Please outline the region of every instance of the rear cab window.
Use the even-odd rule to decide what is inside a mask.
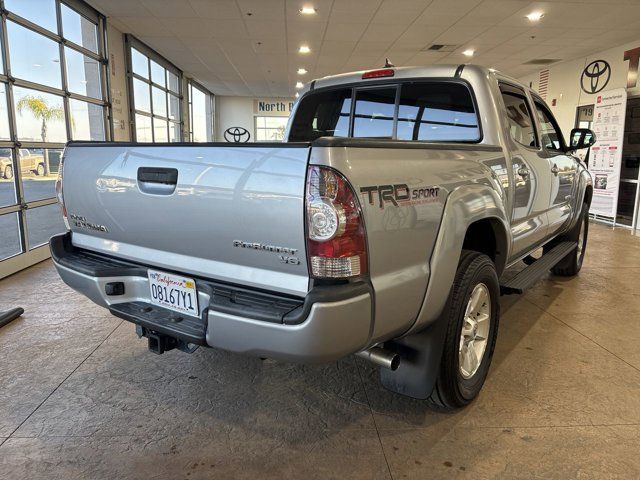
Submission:
[[[480,132],[475,108],[468,88],[462,84],[452,83],[435,83],[431,84],[414,83],[402,85],[398,116],[397,138],[403,140],[472,142],[480,140]]]
[[[301,100],[290,128],[289,141],[311,141],[324,136],[407,140],[431,142],[480,142],[481,132],[475,105],[469,88],[465,83],[454,81],[418,81],[389,85],[338,88],[308,93]]]
[[[389,88],[369,88],[360,90],[356,90],[354,115],[353,122],[353,137],[364,138],[385,138],[389,139],[393,138],[396,96],[396,87]]]

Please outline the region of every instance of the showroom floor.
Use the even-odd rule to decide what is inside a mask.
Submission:
[[[501,329],[491,371],[483,392],[473,406],[453,414],[438,414],[427,410],[422,402],[392,395],[379,386],[375,368],[353,357],[326,366],[293,366],[201,348],[191,356],[176,351],[157,357],[135,335],[133,326],[112,316],[60,283],[50,260],[0,282],[0,308],[22,305],[27,313],[20,319],[0,330],[0,479],[135,479],[394,478],[640,478],[640,352],[638,340],[640,311],[640,239],[626,232],[592,224],[586,263],[579,278],[545,280],[524,297],[503,297]]]

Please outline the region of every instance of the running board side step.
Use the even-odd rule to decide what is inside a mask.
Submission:
[[[521,294],[535,283],[552,268],[562,260],[577,247],[577,242],[572,242],[568,241],[560,243],[537,260],[521,271],[518,274],[501,285],[501,294],[505,295],[514,294]]]

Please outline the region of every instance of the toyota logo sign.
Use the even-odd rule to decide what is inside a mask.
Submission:
[[[607,85],[611,76],[611,68],[608,62],[601,60],[597,60],[588,64],[583,70],[581,78],[581,87],[583,91],[589,94],[594,94],[603,90]]]
[[[234,143],[247,143],[250,139],[250,134],[248,130],[242,127],[231,127],[224,131],[224,137],[227,142]]]

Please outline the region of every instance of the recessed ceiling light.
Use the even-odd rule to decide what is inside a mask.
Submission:
[[[472,49],[468,49],[464,51],[463,50],[462,54],[468,57],[472,57],[474,55],[475,51]]]
[[[297,70],[297,74],[301,75],[305,75],[307,72],[308,71],[304,68],[300,68]]]
[[[295,86],[297,90],[298,89],[302,89],[304,85],[303,84],[302,82],[297,82]]]
[[[312,6],[303,6],[303,7],[299,9],[299,13],[305,15],[312,15],[317,13],[317,10]]]
[[[527,15],[526,16],[527,19],[532,22],[536,22],[540,20],[543,16],[544,18],[544,13],[539,11],[535,11]]]
[[[301,45],[299,48],[299,53],[304,54],[310,53],[311,50],[309,46],[305,45]]]
[[[299,98],[300,94],[297,92],[296,91],[295,98]]]

